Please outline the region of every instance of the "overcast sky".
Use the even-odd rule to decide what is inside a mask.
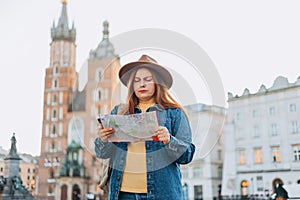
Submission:
[[[173,0],[155,0],[151,1],[131,0],[126,1],[70,0],[68,4],[68,16],[70,26],[73,20],[77,31],[77,68],[78,72],[88,56],[90,50],[96,48],[102,38],[102,24],[104,20],[108,20],[110,24],[110,36],[114,37],[125,32],[143,28],[155,28],[171,30],[184,35],[192,40],[200,46],[212,60],[221,78],[226,96],[228,92],[241,95],[246,87],[252,93],[257,92],[261,84],[271,87],[276,77],[280,75],[287,77],[290,82],[295,82],[300,73],[300,11],[300,1],[296,0],[256,0],[246,1],[236,0],[204,1],[194,0],[185,2]],[[49,65],[50,45],[51,40],[50,31],[53,21],[57,22],[61,12],[61,2],[57,0],[0,0],[0,52],[1,58],[0,89],[1,93],[0,110],[0,145],[5,149],[10,149],[10,138],[15,131],[18,151],[39,155],[40,147],[42,120],[42,107],[45,70]]]

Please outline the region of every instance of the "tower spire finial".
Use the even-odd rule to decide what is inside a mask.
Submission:
[[[109,24],[107,20],[106,19],[103,23],[103,39],[108,39],[109,37],[109,28],[108,30]]]

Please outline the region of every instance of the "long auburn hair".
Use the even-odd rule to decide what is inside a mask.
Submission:
[[[133,82],[135,77],[138,70],[139,69],[143,68],[148,69],[151,73],[154,81],[155,87],[155,91],[153,97],[156,104],[157,104],[164,109],[169,108],[179,108],[183,110],[183,108],[174,98],[170,93],[168,89],[164,84],[159,84],[164,82],[163,81],[162,77],[158,75],[155,71],[150,68],[149,69],[146,65],[141,67],[136,67],[136,68],[131,74],[128,83],[128,88],[127,101],[125,105],[120,112],[120,114],[134,114],[134,108],[139,104],[139,100],[134,91],[133,86]]]

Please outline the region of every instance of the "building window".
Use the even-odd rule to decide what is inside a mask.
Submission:
[[[182,176],[184,179],[188,179],[189,178],[188,173],[188,169],[186,168],[182,168],[184,169],[181,169]]]
[[[218,177],[221,178],[222,178],[222,167],[219,166],[218,169]]]
[[[262,176],[258,176],[256,177],[257,185],[257,191],[262,192],[264,191],[264,186],[262,185],[264,185],[263,181],[263,177]]]
[[[97,97],[98,101],[102,100],[101,99],[101,96],[102,94],[100,90],[99,89]]]
[[[102,69],[99,68],[96,73],[96,78],[95,76],[96,80],[97,81],[101,81],[103,78],[103,73]]]
[[[28,168],[28,173],[30,173],[30,168]]]
[[[57,98],[56,94],[53,94],[53,103],[56,103],[57,102]]]
[[[243,129],[241,128],[237,128],[237,138],[238,140],[242,140],[244,136],[243,135]]]
[[[273,115],[271,116],[275,115],[275,107],[270,107],[269,110],[269,115]]]
[[[52,168],[50,168],[49,172],[49,176],[50,178],[54,178],[54,169]]]
[[[222,160],[222,150],[218,149],[217,153],[218,157],[218,160]]]
[[[203,190],[202,185],[195,185],[194,188],[194,199],[197,200],[203,200]]]
[[[241,183],[241,192],[242,196],[247,196],[248,194],[248,190],[249,182],[247,180],[243,180]]]
[[[59,97],[59,103],[62,104],[63,102],[63,92],[60,92]]]
[[[255,118],[257,117],[257,112],[258,111],[254,110],[252,112],[252,117]]]
[[[47,123],[45,126],[45,137],[48,137],[49,133],[49,125]]]
[[[57,112],[54,108],[52,118],[55,119],[57,118]]]
[[[290,104],[290,112],[296,112],[296,104]]]
[[[236,119],[239,120],[241,120],[241,113],[237,113],[236,115]]]
[[[53,82],[53,88],[57,88],[58,86],[58,81],[55,79]]]
[[[255,138],[259,138],[260,136],[259,128],[256,124],[253,129],[253,137]]]
[[[59,119],[63,119],[63,107],[60,107],[59,110]]]
[[[272,123],[271,126],[271,135],[273,136],[277,136],[278,135],[277,124],[276,123]]]
[[[292,121],[291,124],[291,133],[298,133],[298,122],[296,121]]]
[[[244,165],[242,164],[246,164],[246,159],[245,150],[240,150],[238,151],[239,157],[239,164]]]
[[[58,141],[58,146],[57,144],[58,150],[59,151],[63,150],[62,149],[62,145],[61,141]]]
[[[56,126],[54,124],[52,127],[52,134],[56,134]]]
[[[65,43],[64,48],[64,62],[63,60],[64,66],[67,66],[69,63],[69,44],[67,43]]]
[[[45,152],[48,152],[49,148],[49,144],[47,140],[45,143]]]
[[[57,65],[54,70],[54,73],[57,74],[58,74],[59,71]]]
[[[255,162],[256,164],[261,163],[262,163],[262,149],[260,148],[255,148],[254,150]]]
[[[99,115],[101,114],[101,106],[98,106],[97,109],[98,116]]]
[[[60,121],[59,126],[59,135],[62,136],[63,130],[63,125]]]
[[[1,167],[0,170],[0,172],[3,172],[3,167]]]
[[[203,173],[202,175],[202,169],[199,167],[194,167],[193,170],[193,178],[198,178],[202,177]]]
[[[51,152],[56,152],[54,140],[51,145]]]
[[[47,104],[49,105],[50,104],[51,94],[49,93],[47,93]]]
[[[46,119],[49,120],[50,116],[50,112],[49,108],[47,108],[46,113]]]
[[[60,46],[60,44],[56,44],[55,47],[55,55],[54,60],[57,61],[59,60]]]
[[[280,150],[278,146],[276,147],[271,147],[272,153],[273,162],[280,162],[281,160],[280,154]]]
[[[298,145],[293,146],[293,151],[294,161],[300,161],[300,144]]]

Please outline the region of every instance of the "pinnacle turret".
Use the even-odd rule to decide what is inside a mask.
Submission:
[[[109,40],[109,25],[108,21],[104,21],[103,24],[103,29],[102,34],[103,32],[103,38],[96,49],[90,51],[90,55],[89,59],[92,60],[94,60],[106,58],[114,58],[118,56],[114,53],[115,50],[112,43]]]

